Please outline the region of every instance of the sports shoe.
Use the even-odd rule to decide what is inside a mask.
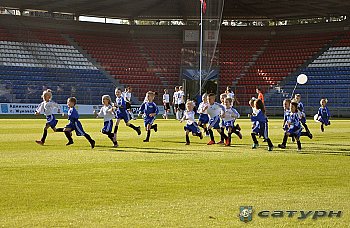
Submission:
[[[212,141],[212,140],[208,142],[207,145],[211,145],[215,144],[215,141]]]
[[[227,139],[229,138],[225,139],[225,146],[229,146],[230,142],[229,144],[229,139]]]
[[[252,149],[257,149],[259,146],[259,144],[255,144],[255,142],[252,146]]]
[[[313,138],[313,136],[309,131],[308,137],[311,139]]]
[[[286,145],[282,144],[278,144],[278,148],[285,149],[286,149]]]
[[[239,131],[241,131],[241,128],[238,123],[236,126],[236,129]]]
[[[203,139],[203,135],[201,131],[199,137],[201,139]]]
[[[238,135],[239,139],[242,139],[243,138],[241,132],[239,132]]]
[[[274,146],[270,146],[272,147],[268,147],[268,151],[273,151]]]
[[[190,142],[186,142],[185,146],[186,145],[190,145]]]
[[[143,142],[149,142],[149,140],[145,140],[147,139],[143,140]]]
[[[90,143],[92,150],[95,146],[95,143],[97,143],[93,140],[92,139]]]
[[[157,124],[154,124],[154,130],[156,133],[158,129],[157,128]]]
[[[45,143],[40,140],[39,140],[34,141],[38,144],[43,146],[44,144]]]
[[[140,135],[141,135],[141,127],[140,126],[136,128],[137,134]]]
[[[65,145],[68,146],[74,143],[73,141],[70,141]]]
[[[119,146],[117,141],[115,141],[113,147],[115,147],[115,148]]]
[[[222,141],[220,141],[216,144],[224,144],[224,142]]]

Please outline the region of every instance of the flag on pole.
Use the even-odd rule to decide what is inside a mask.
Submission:
[[[203,5],[202,6],[202,11],[204,15],[206,12],[207,5],[206,0],[200,0],[200,1]]]

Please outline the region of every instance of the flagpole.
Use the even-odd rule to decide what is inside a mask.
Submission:
[[[203,43],[202,45],[203,37],[203,6],[204,0],[201,1],[201,5],[200,14],[201,12],[200,21],[200,51],[199,68],[199,95],[201,95],[202,91],[202,55]]]

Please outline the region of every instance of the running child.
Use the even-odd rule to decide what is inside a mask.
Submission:
[[[207,125],[209,122],[209,117],[207,112],[208,106],[209,108],[208,97],[208,93],[207,95],[206,93],[202,95],[202,101],[199,105],[198,110],[199,115],[198,126],[204,129],[205,134],[208,135],[209,135],[208,128],[207,130]]]
[[[118,142],[117,141],[117,135],[119,124],[121,120],[124,120],[125,124],[129,127],[136,131],[138,135],[141,135],[141,131],[140,126],[137,127],[130,123],[130,116],[128,112],[127,112],[125,99],[122,96],[122,92],[120,88],[116,88],[115,93],[116,97],[116,101],[113,106],[113,111],[117,112],[116,113],[116,124],[114,128],[114,141]]]
[[[216,102],[215,101],[215,94],[211,93],[208,96],[209,106],[207,110],[209,118],[210,118],[209,122],[208,131],[210,136],[210,140],[207,144],[207,145],[211,145],[215,144],[215,141],[213,131],[212,129],[215,129],[223,138],[225,141],[227,138],[227,137],[221,129],[220,126],[220,114],[221,112],[225,112],[225,107],[222,105]]]
[[[180,120],[179,115],[179,109],[178,98],[179,88],[180,87],[176,86],[173,94],[173,109],[175,116],[176,120]]]
[[[131,87],[128,86],[122,94],[123,97],[126,103],[126,109],[128,112],[131,118],[131,119],[135,120],[134,113],[133,115],[131,104],[131,95],[132,97],[131,91]]]
[[[42,97],[43,101],[42,104],[41,102],[35,112],[35,115],[39,115],[42,111],[46,117],[47,122],[46,122],[41,140],[36,140],[35,142],[40,145],[44,145],[47,136],[48,130],[48,128],[52,128],[52,129],[55,133],[56,129],[56,126],[58,122],[55,117],[53,113],[54,109],[57,109],[59,114],[60,110],[60,109],[59,105],[51,100],[52,98],[52,92],[50,89],[46,89],[48,90],[43,91]]]
[[[142,112],[144,115],[144,122],[147,133],[146,139],[142,141],[145,142],[149,142],[151,131],[152,128],[156,133],[157,131],[157,124],[153,124],[156,117],[157,114],[158,116],[159,111],[157,106],[153,101],[155,97],[155,93],[151,91],[150,91],[146,93],[147,102],[144,102],[139,109],[139,116]]]
[[[223,101],[227,98],[227,94],[225,93],[224,93],[220,95],[220,99],[221,105],[225,107],[225,102]],[[224,122],[221,118],[220,127],[221,131],[224,132],[225,132]],[[221,138],[219,142],[217,143],[220,144],[225,144],[225,140],[226,140],[221,133]]]
[[[289,99],[285,99],[283,102],[284,114],[284,118],[282,126],[283,131],[285,132],[284,137],[282,142],[283,143],[278,145],[279,148],[285,148],[287,143],[288,137],[288,135],[286,134],[289,128],[288,124],[290,120],[291,112],[291,100]]]
[[[90,144],[92,149],[95,147],[95,141],[91,138],[89,134],[88,134],[84,131],[81,123],[79,120],[79,116],[78,112],[75,108],[76,102],[77,104],[77,99],[74,97],[70,97],[67,101],[67,105],[69,109],[68,112],[68,116],[69,124],[62,128],[57,129],[57,132],[64,132],[68,140],[67,146],[72,144],[74,143],[72,137],[72,131],[76,131],[76,135],[79,136],[83,136],[88,140]]]
[[[287,138],[290,136],[290,137],[294,137],[296,139],[298,151],[302,150],[301,149],[301,145],[300,138],[302,129],[300,121],[300,117],[298,113],[298,103],[294,102],[292,102],[291,105],[291,110],[290,115],[287,119],[287,121],[284,139],[283,138],[283,143],[278,145],[279,148],[285,149],[286,147]]]
[[[268,137],[268,118],[267,118],[264,104],[261,99],[257,99],[254,104],[257,111],[258,112],[254,115],[253,113],[250,117],[251,117],[251,121],[255,124],[252,131],[251,136],[253,140],[254,144],[253,143],[252,149],[255,149],[259,147],[259,144],[256,135],[263,136],[263,138],[267,141],[268,145],[268,151],[272,151],[273,149],[273,145],[271,141]]]
[[[311,140],[313,137],[313,136],[310,131],[306,123],[306,114],[305,112],[303,103],[301,101],[301,95],[299,94],[295,94],[295,98],[294,98],[295,100],[298,104],[298,109],[300,112],[300,117],[302,125],[305,129],[306,130],[306,134]]]
[[[184,130],[186,131],[186,145],[190,145],[189,134],[191,132],[193,136],[198,136],[201,140],[203,137],[203,136],[196,122],[195,121],[195,112],[193,111],[194,107],[194,103],[191,101],[187,101],[186,104],[186,110],[184,111],[184,115],[180,122],[182,122],[186,120],[186,126],[184,126]]]
[[[164,89],[163,100],[164,112],[163,117],[164,119],[168,119],[168,114],[170,111],[170,96],[167,89]]]
[[[231,144],[231,137],[232,133],[235,133],[241,140],[242,138],[242,134],[240,133],[240,129],[238,123],[235,127],[235,120],[240,117],[240,115],[236,109],[232,107],[233,101],[233,99],[231,98],[226,98],[224,99],[225,107],[225,112],[222,112],[221,116],[223,121],[223,125],[226,129],[228,132],[228,137],[225,142],[225,146],[230,146]],[[238,129],[237,127],[238,125]]]
[[[102,97],[102,101],[103,107],[99,110],[101,111],[97,112],[95,111],[94,113],[96,117],[103,117],[104,119],[104,126],[101,130],[102,133],[108,136],[109,139],[113,142],[114,146],[114,147],[118,147],[118,145],[117,141],[114,141],[114,134],[112,133],[113,125],[113,119],[115,118],[115,114],[113,110],[111,97],[108,95],[103,95]]]
[[[330,120],[329,122],[330,117],[330,113],[328,107],[326,107],[327,101],[328,103],[327,99],[321,99],[320,102],[321,107],[319,109],[317,114],[316,115],[315,120],[321,123],[321,131],[324,132],[324,126],[326,126],[330,125]]]

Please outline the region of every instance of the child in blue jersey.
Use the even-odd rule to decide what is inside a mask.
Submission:
[[[116,124],[114,130],[114,141],[117,141],[117,135],[119,124],[121,120],[124,120],[125,124],[129,127],[136,131],[138,135],[141,135],[141,131],[140,126],[137,127],[130,123],[130,116],[127,110],[126,106],[126,102],[122,95],[122,92],[120,88],[116,88],[115,93],[116,97],[116,101],[113,106],[114,106],[113,109],[116,113]]]
[[[306,123],[306,114],[305,112],[303,103],[301,101],[301,95],[299,94],[295,94],[295,98],[294,99],[298,104],[298,109],[300,112],[300,119],[303,127],[305,128],[306,132],[306,136],[308,136],[311,140],[313,137],[313,136],[310,131]]]
[[[298,103],[294,102],[292,102],[291,105],[291,111],[288,118],[287,119],[287,128],[285,132],[285,138],[289,137],[287,136],[293,137],[296,139],[297,145],[299,152],[301,149],[301,144],[300,139],[302,128],[301,124],[300,115],[298,112]],[[279,148],[285,149],[286,147],[286,145],[285,144],[281,144],[280,143]]]
[[[284,114],[284,118],[282,126],[283,131],[286,133],[288,129],[289,128],[288,123],[290,119],[291,112],[290,108],[291,104],[291,100],[289,99],[285,99],[283,102]],[[284,134],[284,136],[282,144],[279,144],[278,147],[281,148],[286,148],[287,141],[288,139],[288,135],[286,134]]]
[[[207,125],[209,122],[209,117],[207,111],[207,110],[209,106],[208,100],[208,96],[206,93],[202,95],[202,101],[199,105],[198,110],[199,115],[198,126],[204,129],[204,132],[207,134],[205,135],[209,135],[208,128],[207,130]]]
[[[68,116],[69,124],[64,127],[66,128],[61,128],[56,130],[62,132],[64,132],[68,140],[67,146],[73,144],[72,134],[71,133],[72,131],[76,131],[76,135],[79,136],[84,136],[89,142],[92,148],[96,147],[95,146],[95,141],[91,138],[89,134],[88,134],[84,131],[80,121],[79,120],[79,116],[78,112],[75,108],[76,102],[77,104],[77,99],[74,97],[70,97],[67,101],[67,105],[69,108],[68,112]]]
[[[225,146],[230,146],[231,144],[231,139],[232,133],[236,134],[240,139],[242,139],[242,135],[240,131],[239,124],[235,125],[235,120],[240,117],[240,115],[236,109],[232,107],[233,103],[233,99],[228,97],[224,99],[225,108],[225,112],[223,112],[221,113],[221,117],[223,121],[223,125],[226,129],[228,132],[228,137],[225,141]]]
[[[208,98],[209,106],[207,110],[209,118],[209,122],[208,131],[210,136],[210,140],[207,144],[207,145],[211,145],[215,144],[215,141],[213,131],[212,129],[216,129],[223,139],[225,140],[228,138],[227,137],[221,129],[220,124],[220,116],[221,112],[225,112],[225,107],[222,105],[216,102],[215,101],[216,96],[212,93],[211,92],[208,96]]]
[[[146,139],[142,141],[145,142],[149,142],[151,131],[152,128],[156,133],[157,131],[157,124],[153,124],[157,115],[159,114],[159,110],[157,106],[153,101],[155,97],[155,92],[150,91],[146,93],[146,99],[147,101],[143,103],[139,109],[139,115],[144,114],[144,122],[147,133]]]
[[[186,131],[186,145],[190,145],[189,134],[191,132],[193,136],[198,136],[201,140],[203,137],[203,136],[195,120],[194,103],[191,101],[187,101],[186,104],[186,110],[184,111],[184,115],[180,122],[182,122],[186,120],[186,126],[184,126],[184,130]]]
[[[315,117],[315,120],[321,123],[321,131],[324,132],[324,126],[326,126],[330,125],[330,120],[329,122],[330,117],[330,113],[328,108],[326,107],[327,101],[328,103],[327,99],[321,99],[320,102],[321,107],[319,108],[318,112]]]
[[[257,99],[254,104],[257,111],[255,115],[253,113],[250,117],[252,122],[256,124],[255,125],[252,131],[251,136],[253,140],[254,144],[253,143],[252,149],[254,149],[258,148],[259,144],[257,140],[256,135],[263,136],[263,138],[267,141],[268,145],[268,151],[272,151],[273,149],[273,145],[271,141],[268,136],[268,119],[266,115],[265,107],[262,101],[263,100]]]
[[[35,112],[35,115],[39,115],[42,111],[46,117],[47,122],[46,122],[41,140],[36,140],[36,143],[40,145],[44,145],[47,135],[48,131],[46,130],[51,127],[55,132],[56,130],[56,126],[58,122],[55,117],[53,113],[54,109],[57,109],[59,114],[60,110],[60,109],[59,105],[51,100],[52,98],[52,92],[50,89],[46,89],[48,90],[43,91],[42,97],[43,101],[38,107]]]
[[[114,141],[114,134],[112,133],[113,125],[113,120],[115,117],[114,111],[113,110],[111,97],[108,95],[103,95],[102,98],[102,103],[103,105],[99,112],[97,112],[95,111],[94,113],[97,118],[99,117],[103,117],[104,119],[104,126],[101,130],[102,133],[107,135],[109,139],[113,142],[114,146],[115,147],[119,146],[118,145],[117,141]]]

